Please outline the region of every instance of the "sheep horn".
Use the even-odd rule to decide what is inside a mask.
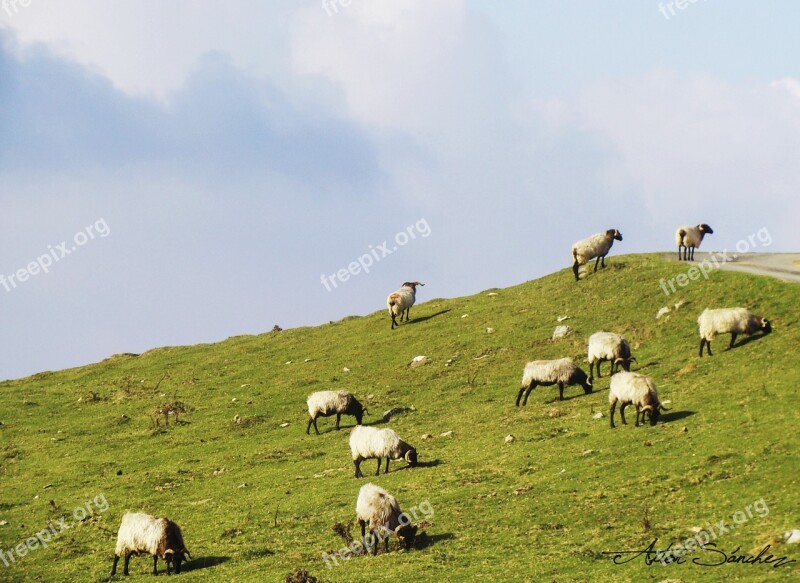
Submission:
[[[172,554],[175,554],[175,551],[171,549],[168,549],[164,551],[164,555],[165,557]]]
[[[665,411],[669,411],[672,410],[666,407],[662,404],[659,404],[659,409]]]
[[[365,408],[363,408],[362,414],[364,415],[368,414],[368,410],[365,406]]]
[[[637,359],[633,356],[628,359],[630,361],[634,361],[638,364],[639,364]]]
[[[648,411],[652,413],[653,407],[650,405],[644,405],[646,406],[642,407],[642,411]]]

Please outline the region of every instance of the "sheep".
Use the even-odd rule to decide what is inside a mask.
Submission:
[[[699,333],[701,338],[699,356],[703,357],[703,347],[707,347],[708,356],[713,356],[711,349],[711,341],[719,334],[731,333],[729,349],[732,348],[738,334],[746,334],[751,335],[760,330],[766,335],[772,332],[771,323],[765,318],[753,314],[744,308],[705,309],[698,318]]]
[[[396,316],[400,315],[400,321],[403,322],[403,316],[405,313],[405,321],[409,321],[410,307],[414,306],[415,300],[416,286],[424,286],[424,284],[417,282],[404,282],[399,290],[390,294],[387,298],[387,307],[392,320],[391,330],[397,325]]]
[[[630,371],[630,362],[637,359],[631,356],[631,351],[629,343],[621,335],[609,332],[600,331],[595,333],[590,336],[588,344],[588,359],[590,366],[589,380],[593,382],[593,369],[596,368],[598,378],[601,378],[600,364],[605,361],[611,361],[611,374],[613,375],[617,367],[620,366],[626,371]]]
[[[596,272],[599,264],[602,260],[602,268],[606,267],[604,259],[612,247],[614,240],[623,241],[621,233],[616,229],[610,229],[603,233],[599,233],[577,242],[573,244],[572,248],[573,264],[572,268],[576,281],[579,281],[579,266],[588,263],[591,259],[596,258],[594,272]]]
[[[527,404],[529,394],[537,385],[548,386],[558,384],[559,390],[559,400],[563,400],[564,385],[573,385],[578,384],[582,386],[586,394],[590,394],[592,390],[592,384],[585,372],[581,369],[569,357],[555,360],[542,360],[528,362],[524,368],[520,389],[516,401],[518,407],[524,392],[523,406]]]
[[[610,414],[610,427],[615,429],[614,415],[617,402],[620,402],[620,414],[623,424],[627,424],[624,414],[624,410],[629,404],[633,404],[636,410],[635,427],[640,425],[640,416],[643,425],[645,413],[649,413],[649,421],[651,426],[656,425],[661,410],[668,410],[659,400],[655,384],[651,378],[643,374],[624,371],[618,373],[611,378],[609,392]]]
[[[358,425],[351,430],[349,441],[355,470],[355,478],[364,477],[359,466],[364,459],[377,458],[378,462],[376,476],[380,475],[382,458],[386,458],[385,473],[389,472],[389,459],[405,459],[410,467],[415,467],[417,463],[417,450],[399,438],[396,432],[388,428],[380,429]]]
[[[170,573],[170,567],[172,563],[176,574],[180,573],[181,563],[185,560],[185,556],[192,557],[185,546],[180,528],[173,522],[166,518],[159,518],[140,512],[134,513],[128,512],[123,516],[118,533],[115,554],[110,577],[115,575],[120,556],[124,556],[124,575],[129,575],[129,561],[131,555],[148,554],[153,555],[153,575],[158,575],[157,564],[159,556],[166,564],[168,576]]]
[[[389,553],[389,538],[393,533],[397,536],[400,543],[406,550],[411,550],[417,531],[417,526],[412,526],[407,515],[401,512],[399,505],[396,499],[384,489],[369,482],[360,488],[356,504],[356,517],[361,529],[361,536],[364,546],[368,549],[372,547],[373,555],[377,555],[379,542],[383,537],[385,544],[385,551]],[[374,538],[371,543],[367,543],[366,536],[366,528],[369,524],[370,538]]]
[[[693,261],[695,248],[700,246],[705,234],[713,234],[712,228],[706,224],[700,224],[695,227],[687,226],[681,226],[676,231],[676,243],[678,247],[678,259],[688,260]],[[681,257],[681,249],[683,246],[683,257]]]
[[[307,403],[309,415],[309,419],[307,427],[307,436],[310,432],[312,423],[318,436],[319,434],[317,423],[317,417],[326,417],[336,414],[336,430],[340,430],[340,419],[343,414],[354,416],[358,425],[362,424],[363,416],[367,411],[355,397],[347,391],[321,391],[315,392],[308,396]]]

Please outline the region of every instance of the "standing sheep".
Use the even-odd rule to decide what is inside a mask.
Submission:
[[[596,272],[599,264],[602,260],[602,267],[605,268],[605,263],[604,259],[612,247],[614,240],[623,241],[621,233],[616,229],[610,229],[603,233],[599,233],[590,237],[574,243],[572,247],[573,265],[573,270],[576,281],[579,281],[579,266],[587,263],[596,257],[596,262],[594,268],[594,272]]]
[[[712,228],[706,224],[700,224],[694,227],[688,226],[681,226],[676,231],[676,243],[678,247],[678,259],[688,260],[693,261],[695,248],[699,247],[703,239],[706,234],[713,234]],[[683,248],[683,257],[681,257],[681,248]]]
[[[624,410],[629,404],[633,404],[636,410],[635,427],[640,425],[640,416],[643,425],[645,413],[649,413],[650,425],[653,426],[657,423],[661,410],[669,410],[660,403],[655,384],[651,378],[643,374],[628,372],[619,372],[611,378],[609,393],[610,413],[610,427],[615,429],[614,415],[617,402],[620,402],[620,414],[623,424],[627,424],[624,414]]]
[[[729,349],[732,348],[738,334],[746,334],[751,335],[760,330],[766,335],[772,331],[770,322],[765,318],[753,314],[744,308],[724,308],[722,309],[705,309],[698,318],[699,333],[701,338],[699,356],[703,357],[703,347],[707,347],[708,356],[713,356],[711,349],[711,341],[719,334],[731,333]]]
[[[312,423],[318,436],[319,434],[317,423],[317,417],[326,417],[336,414],[336,430],[340,430],[340,419],[343,414],[354,416],[358,425],[362,424],[363,416],[367,411],[353,395],[345,391],[317,391],[308,396],[307,403],[309,415],[309,419],[307,427],[307,434],[309,434]]]
[[[416,449],[400,439],[396,432],[388,428],[380,429],[358,425],[351,430],[349,441],[353,460],[355,467],[355,478],[364,477],[359,466],[364,459],[377,458],[378,462],[376,476],[380,474],[382,459],[386,458],[385,474],[389,472],[389,459],[399,460],[404,458],[411,467],[417,466],[417,454]]]
[[[610,374],[614,374],[616,368],[620,366],[626,371],[630,371],[630,362],[636,359],[631,354],[631,350],[628,341],[618,334],[603,331],[594,333],[590,336],[588,344],[588,360],[590,364],[589,380],[593,381],[593,375],[594,369],[596,366],[597,377],[601,378],[600,364],[605,361],[611,361],[611,370]]]
[[[524,368],[521,384],[516,402],[518,407],[524,392],[523,406],[527,404],[529,394],[537,385],[550,386],[557,384],[559,388],[559,400],[563,400],[564,385],[573,385],[577,384],[582,386],[586,394],[590,394],[592,390],[592,384],[585,373],[569,357],[555,360],[544,360],[528,362]]]
[[[410,307],[414,306],[415,300],[416,286],[424,286],[424,284],[417,282],[404,282],[399,290],[390,294],[387,298],[387,307],[392,320],[392,330],[397,324],[396,317],[400,315],[400,321],[403,322],[403,316],[405,313],[405,321],[409,321]]]
[[[369,482],[360,489],[356,505],[356,517],[361,529],[362,542],[368,550],[372,546],[373,555],[377,555],[379,541],[383,538],[385,542],[385,551],[389,553],[389,538],[393,533],[397,536],[400,543],[406,550],[411,550],[417,531],[417,526],[412,526],[407,515],[401,512],[399,505],[396,499],[384,489]],[[374,538],[371,543],[367,543],[366,536],[366,528],[369,524],[370,538]]]
[[[110,576],[115,576],[119,558],[124,555],[124,575],[129,575],[129,561],[131,555],[148,554],[153,555],[153,575],[158,575],[157,564],[159,556],[166,564],[168,576],[170,573],[170,567],[172,563],[176,574],[180,573],[181,563],[185,560],[185,556],[191,556],[184,543],[181,531],[177,524],[165,518],[156,518],[145,513],[134,513],[128,512],[123,516],[118,534],[114,559]]]

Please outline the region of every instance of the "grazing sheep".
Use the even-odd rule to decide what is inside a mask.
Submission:
[[[414,306],[415,300],[416,286],[424,286],[424,284],[417,282],[404,282],[399,290],[390,294],[387,298],[387,305],[392,321],[392,330],[397,325],[396,316],[400,315],[400,321],[403,322],[403,316],[405,313],[405,321],[409,321],[410,307]]]
[[[630,344],[621,335],[609,332],[600,331],[595,333],[590,336],[588,344],[588,359],[590,366],[589,380],[593,382],[593,369],[596,368],[598,378],[601,378],[600,364],[605,361],[611,361],[611,374],[613,375],[617,367],[620,366],[626,371],[630,371],[630,362],[636,359],[631,354]]]
[[[706,224],[700,224],[695,227],[687,226],[681,226],[676,231],[676,243],[678,247],[678,259],[688,260],[693,261],[695,248],[699,247],[703,239],[706,234],[713,234],[712,228]],[[683,257],[681,257],[681,248],[683,248]]]
[[[384,473],[388,473],[390,459],[405,459],[411,467],[415,467],[417,463],[417,454],[416,449],[400,439],[396,432],[388,428],[380,429],[358,425],[351,430],[349,441],[353,460],[355,467],[355,478],[364,477],[359,466],[364,459],[377,458],[378,462],[376,476],[380,474],[382,459],[386,457],[386,464]]]
[[[705,309],[698,318],[699,333],[701,338],[699,356],[703,357],[703,347],[707,347],[708,356],[713,356],[711,349],[711,341],[719,334],[731,333],[729,349],[733,347],[737,334],[746,334],[751,335],[759,330],[763,331],[764,336],[772,331],[770,322],[765,318],[753,314],[744,308],[724,308],[722,309]]]
[[[633,404],[636,410],[635,426],[639,427],[640,421],[644,423],[645,413],[649,413],[650,426],[656,425],[661,410],[669,410],[660,403],[655,384],[651,378],[642,374],[624,371],[618,373],[611,378],[609,393],[610,413],[610,427],[615,428],[614,415],[617,402],[620,402],[620,414],[623,424],[627,424],[624,415],[624,410],[629,404]]]
[[[572,247],[573,265],[573,270],[576,281],[579,281],[579,266],[587,263],[596,257],[594,272],[596,272],[599,264],[602,260],[602,268],[606,267],[604,259],[612,247],[614,240],[623,241],[621,233],[616,229],[610,229],[603,233],[599,233],[590,237],[574,243]]]
[[[518,407],[524,392],[523,406],[527,404],[529,394],[537,385],[548,386],[558,384],[559,390],[559,400],[563,400],[564,385],[573,385],[578,384],[582,386],[586,394],[592,393],[592,384],[585,373],[569,357],[555,360],[544,360],[528,362],[524,368],[521,384],[516,402]]]
[[[319,434],[317,423],[317,417],[326,417],[336,414],[336,430],[340,430],[340,419],[343,414],[355,416],[358,426],[362,423],[363,416],[367,411],[353,395],[345,391],[317,391],[308,396],[307,403],[309,415],[309,419],[307,427],[307,434],[309,434],[312,423],[318,436]]]
[[[119,558],[124,555],[124,575],[129,575],[129,561],[131,555],[148,554],[153,555],[153,575],[158,575],[157,564],[159,556],[166,564],[167,574],[170,575],[170,567],[172,563],[176,574],[180,573],[181,563],[185,560],[185,556],[192,557],[185,546],[180,528],[173,522],[165,518],[157,518],[141,512],[135,513],[128,512],[123,516],[118,534],[114,559],[110,576],[115,575]]]
[[[385,490],[369,482],[360,489],[356,505],[356,517],[361,529],[362,542],[367,550],[372,546],[373,555],[377,555],[379,541],[384,538],[385,544],[385,551],[389,553],[389,538],[393,533],[397,536],[400,543],[406,550],[411,550],[417,530],[417,526],[412,526],[407,515],[401,512],[399,505],[396,499]],[[375,538],[369,544],[366,539],[366,525],[369,525],[370,538]]]

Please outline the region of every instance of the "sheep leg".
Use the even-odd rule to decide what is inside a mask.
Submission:
[[[594,268],[594,272],[596,272],[601,258],[599,257],[597,257],[596,262]]]
[[[313,421],[313,418],[309,417],[309,420],[307,426],[307,435],[311,434],[310,433],[310,429],[312,425]]]
[[[336,420],[336,427],[335,427],[337,431],[340,429],[340,425],[341,413],[337,413]]]
[[[640,416],[641,414],[642,420],[642,424],[644,424],[644,412],[642,411],[641,410],[639,405],[636,405],[635,410],[635,427],[639,427]]]
[[[373,552],[373,556],[376,556],[378,552],[378,548],[380,539],[377,529],[371,531],[371,535],[373,544],[372,548]]]
[[[129,574],[129,565],[131,554],[129,553],[125,555],[124,561],[123,574],[126,576],[130,575]]]
[[[627,424],[624,413],[625,409],[628,405],[630,403],[622,402],[621,401],[620,408],[620,417],[622,421],[623,424]]]
[[[405,309],[404,311],[405,317],[405,321],[408,322],[410,317],[410,307]],[[402,313],[401,315],[401,322],[402,320]]]
[[[616,399],[611,402],[610,407],[610,426],[611,428],[615,428],[614,419],[614,415],[616,407],[617,401]]]
[[[354,458],[355,473],[354,477],[359,478],[363,477],[363,475],[360,469],[360,464],[362,460],[360,456],[355,459]]]
[[[601,364],[603,361],[602,360],[598,360],[596,364],[597,377],[600,378],[602,378],[602,376],[600,368]]]
[[[690,248],[690,260],[693,261],[694,261],[695,246],[694,248],[694,246]]]
[[[388,474],[389,472],[389,465],[390,459],[388,456],[386,459],[385,472],[383,473]],[[380,465],[380,461],[379,459],[379,463]]]
[[[158,575],[157,564],[158,560],[158,556],[154,554],[153,561],[153,575]],[[167,566],[169,569],[169,565],[167,562]]]
[[[109,578],[113,577],[116,573],[117,565],[119,560],[119,556],[115,554],[114,560],[113,561],[111,573],[110,572]]]
[[[558,383],[559,391],[559,400],[562,401],[563,401],[564,382],[560,382]]]
[[[391,316],[392,320],[391,329],[393,330],[397,324],[395,315],[392,311]]]
[[[607,267],[605,265],[605,256],[604,254],[601,258],[601,267],[603,268]]]
[[[520,401],[524,392],[526,388],[524,386],[520,388],[518,394],[516,401],[516,406],[518,406],[520,405]]]
[[[729,349],[732,349],[737,336],[737,333],[733,332],[731,335],[731,341],[730,339]]]
[[[535,381],[530,384],[525,393],[525,395],[523,401],[523,405],[524,407],[527,403],[528,398],[530,394],[533,389],[537,384]]]
[[[575,257],[574,262],[572,267],[576,282],[577,281],[579,281],[579,263],[577,259]]]
[[[384,540],[385,546],[385,552],[389,554],[390,548],[389,549],[390,544],[390,537],[388,531]]]
[[[380,475],[380,471],[382,462],[382,458],[378,458],[377,463],[377,470],[375,475],[378,476]]]

